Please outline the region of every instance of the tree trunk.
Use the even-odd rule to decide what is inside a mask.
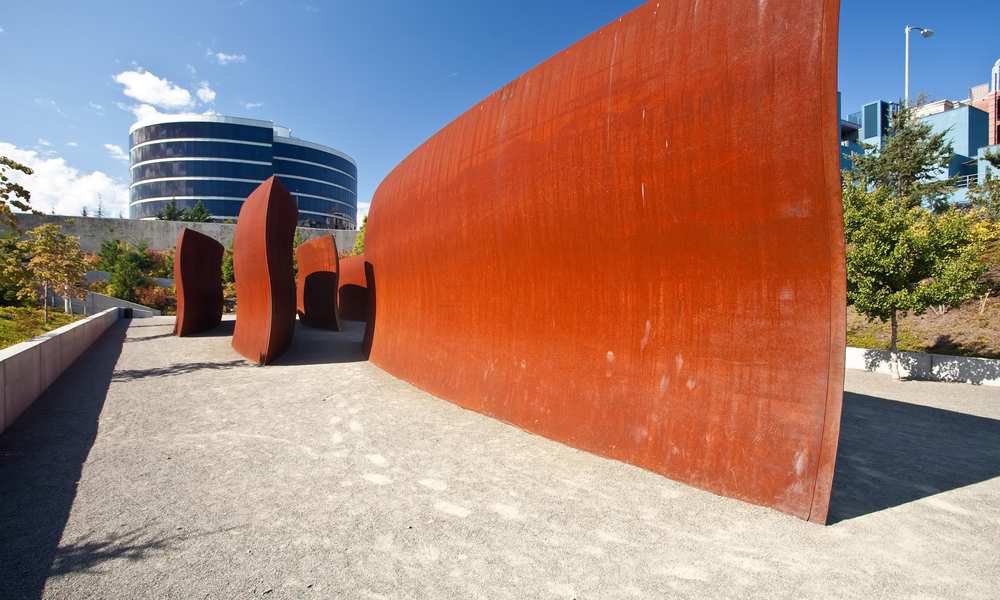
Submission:
[[[43,296],[44,318],[44,323],[48,324],[48,296],[47,291],[48,293],[47,283],[43,283]]]
[[[890,351],[890,369],[893,380],[900,380],[899,367],[899,360],[897,346],[898,323],[897,321],[896,310],[893,308],[890,315],[891,330]]]

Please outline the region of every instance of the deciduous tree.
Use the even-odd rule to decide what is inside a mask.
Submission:
[[[60,232],[61,226],[49,223],[35,228],[27,233],[27,240],[22,243],[23,250],[32,257],[27,263],[33,278],[42,288],[42,299],[45,306],[45,323],[49,322],[46,298],[48,289],[61,289],[63,294],[67,299],[72,297],[85,298],[88,291],[80,285],[88,264],[87,255],[80,249],[78,237],[65,235]]]
[[[31,211],[41,215],[38,211],[32,211],[30,204],[30,192],[18,183],[11,181],[7,175],[8,168],[29,175],[33,174],[33,170],[4,156],[0,156],[0,224],[15,229],[18,221],[16,214],[12,212],[12,207],[22,211]]]

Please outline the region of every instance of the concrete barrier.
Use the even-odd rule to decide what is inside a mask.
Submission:
[[[900,377],[923,380],[968,383],[977,385],[1000,386],[1000,360],[918,353],[899,352]],[[846,351],[846,368],[884,373],[890,373],[890,352],[886,350],[877,350],[848,347]]]
[[[119,319],[120,308],[111,308],[89,318],[75,322],[22,343],[0,350],[0,422],[0,434],[37,399],[56,379],[68,367],[112,324]]]

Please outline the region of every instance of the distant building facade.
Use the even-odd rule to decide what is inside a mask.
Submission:
[[[216,115],[161,115],[153,119],[137,122],[131,127],[129,136],[130,160],[129,217],[133,219],[152,219],[174,200],[180,209],[192,209],[199,200],[212,215],[213,220],[223,221],[237,218],[243,202],[258,185],[273,175],[278,177],[297,201],[300,226],[339,229],[357,229],[357,165],[351,157],[337,150],[290,136],[290,130],[266,121]]]
[[[935,132],[947,132],[947,138],[952,144],[955,155],[948,167],[946,172],[942,171],[941,178],[957,177],[958,188],[950,201],[960,204],[967,202],[966,194],[969,184],[982,181],[991,169],[983,157],[986,151],[1000,143],[1000,125],[997,120],[1000,109],[1000,60],[993,67],[991,83],[970,88],[970,98],[962,101],[940,100],[918,107],[914,112],[917,117],[930,124]],[[861,111],[848,115],[846,120],[841,119],[841,167],[847,169],[852,168],[850,154],[864,152],[861,143],[880,147],[888,131],[889,121],[900,105],[880,100],[864,105]]]

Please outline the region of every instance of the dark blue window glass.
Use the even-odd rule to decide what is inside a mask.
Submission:
[[[271,176],[271,167],[267,165],[261,165],[242,163],[206,161],[178,161],[174,162],[162,162],[142,164],[130,170],[130,183],[135,183],[149,179],[169,177],[219,177],[264,180]]]
[[[286,175],[291,175],[311,178],[336,184],[347,188],[355,192],[357,189],[357,183],[355,179],[341,172],[319,166],[300,163],[275,158],[273,162],[274,168],[274,174],[280,178]]]
[[[330,185],[323,184],[315,182],[291,178],[280,179],[290,192],[314,195],[340,200],[353,206],[357,206],[356,194],[350,191]]]
[[[163,197],[168,198],[175,196],[193,196],[197,197],[210,196],[225,196],[244,199],[257,188],[259,184],[252,183],[204,180],[182,181],[170,181],[142,183],[130,188],[130,202],[151,198]]]
[[[203,204],[208,212],[215,217],[226,218],[236,218],[244,201],[234,201],[204,200]],[[170,201],[153,201],[129,206],[130,218],[135,219],[150,218],[155,217],[158,212],[166,208]],[[193,208],[197,201],[177,200],[177,208]]]
[[[130,134],[130,147],[134,145],[157,140],[175,138],[214,138],[266,143],[272,143],[273,129],[269,127],[261,127],[224,123],[198,122],[181,122],[152,125],[138,129]]]
[[[329,166],[338,169],[347,173],[356,179],[357,177],[357,169],[355,165],[348,161],[336,155],[310,148],[281,142],[279,138],[275,138],[273,146],[274,150],[274,156],[308,161]]]
[[[195,157],[226,158],[271,162],[271,148],[264,146],[253,146],[236,143],[218,142],[165,142],[131,149],[131,164],[139,163],[150,160],[175,157]]]

